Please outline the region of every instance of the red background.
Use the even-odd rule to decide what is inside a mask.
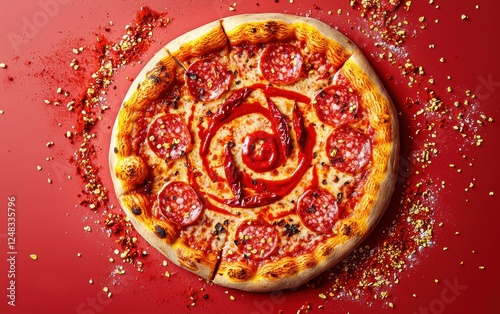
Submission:
[[[238,311],[242,313],[296,313],[305,304],[311,304],[311,312],[346,313],[427,313],[494,313],[499,310],[496,302],[500,276],[497,237],[500,202],[498,154],[500,83],[500,45],[496,31],[500,28],[497,2],[493,0],[457,1],[414,2],[409,11],[398,9],[398,16],[411,22],[406,28],[409,35],[402,47],[413,63],[425,66],[424,81],[433,76],[436,80],[435,88],[450,102],[459,97],[444,91],[450,83],[460,92],[469,89],[477,94],[474,113],[484,113],[496,121],[475,129],[464,140],[451,128],[455,120],[438,132],[439,153],[426,172],[437,182],[446,181],[433,204],[435,222],[433,245],[416,254],[410,266],[401,275],[399,284],[388,287],[393,310],[385,300],[359,299],[320,299],[318,295],[327,289],[304,287],[295,291],[255,294],[208,285],[195,276],[173,265],[162,267],[163,256],[143,244],[150,254],[143,274],[127,263],[108,261],[117,245],[101,225],[94,222],[102,218],[77,204],[81,185],[73,167],[66,161],[75,149],[64,136],[75,123],[59,110],[44,104],[61,82],[78,82],[78,77],[67,75],[66,68],[73,57],[71,49],[90,44],[105,27],[110,27],[109,37],[119,37],[138,9],[146,3],[127,0],[105,3],[101,1],[3,1],[0,10],[0,61],[8,65],[0,72],[0,170],[0,313],[112,313],[116,312],[183,313],[201,313],[221,311]],[[408,88],[397,67],[379,59],[374,37],[366,37],[361,31],[370,32],[366,20],[345,1],[315,1],[319,9],[307,1],[231,0],[152,1],[147,3],[154,10],[165,12],[172,21],[167,27],[155,30],[155,41],[142,58],[146,61],[167,42],[189,30],[225,16],[244,13],[277,12],[311,16],[335,26],[360,46],[384,81],[400,114],[402,147],[401,157],[407,161],[419,144],[413,141],[412,133],[419,127],[404,107],[405,97],[415,97],[416,89]],[[116,89],[107,95],[111,109],[103,115],[102,129],[98,132],[98,150],[105,185],[111,188],[106,159],[111,125],[130,83],[126,76],[136,76],[141,66],[128,66],[115,77]],[[7,236],[8,196],[16,199],[15,269],[16,307],[8,306],[9,270]],[[399,185],[387,213],[368,241],[376,242],[393,220],[403,187]],[[479,148],[472,144],[472,133],[479,134],[485,141]],[[120,276],[112,274],[118,265],[124,265],[127,274]],[[427,30],[420,30],[418,18],[425,15]],[[108,299],[101,291],[107,285],[114,295]],[[188,308],[191,294],[197,299],[195,307]],[[460,173],[449,167],[450,162],[464,170]],[[172,274],[171,278],[163,277],[166,269]],[[31,260],[29,254],[37,254],[38,260]],[[90,233],[82,229],[87,225],[93,229]],[[229,11],[229,5],[234,3],[236,11]],[[52,147],[45,147],[50,140],[56,144]],[[476,186],[465,191],[471,181]],[[461,20],[462,13],[468,15],[468,20]],[[463,159],[459,152],[465,153],[468,159]],[[429,44],[435,44],[435,49],[428,49]]]

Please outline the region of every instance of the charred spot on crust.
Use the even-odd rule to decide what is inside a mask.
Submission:
[[[227,274],[229,278],[235,279],[238,280],[244,280],[248,277],[248,273],[246,269],[244,268],[239,268],[237,269],[229,269]]]
[[[185,255],[179,255],[179,259],[178,260],[181,266],[182,266],[190,270],[194,271],[198,270],[198,265],[200,261],[200,259],[194,256],[189,255],[183,256]]]
[[[277,34],[279,29],[279,26],[277,22],[272,21],[268,21],[264,26],[265,31],[269,33],[270,34]]]
[[[119,161],[116,167],[117,168],[116,173],[117,177],[121,180],[133,184],[137,184],[141,183],[146,179],[147,175],[147,169],[146,165],[140,157],[136,156],[129,156]]]
[[[168,71],[166,65],[162,64],[156,67],[151,71],[147,77],[151,81],[155,84],[158,84],[163,83],[168,85],[171,81],[172,76],[170,72]]]
[[[321,252],[322,256],[328,256],[332,253],[333,249],[331,246],[326,246],[322,248]]]
[[[153,83],[157,84],[161,82],[162,80],[159,76],[155,75],[150,75],[149,78],[152,82],[153,80]]]
[[[347,224],[343,224],[341,228],[342,235],[343,234],[347,236],[349,236],[351,233],[351,226]]]
[[[298,266],[295,262],[288,262],[279,267],[274,270],[268,272],[264,275],[265,277],[278,278],[284,277],[285,275],[288,276],[296,274],[299,271]]]
[[[138,215],[140,215],[142,212],[141,208],[137,206],[133,206],[131,209],[133,213],[133,214]]]
[[[115,154],[117,154],[119,150],[118,150],[117,146],[116,148],[115,146],[113,150]]]
[[[312,259],[307,259],[306,264],[305,262],[305,267],[307,268],[311,268],[317,265],[317,264],[316,260],[311,258]]]
[[[135,165],[130,165],[126,168],[126,172],[129,177],[135,177],[136,169],[134,166]]]
[[[158,225],[155,226],[155,231],[160,238],[165,238],[166,236],[166,230],[162,227]]]

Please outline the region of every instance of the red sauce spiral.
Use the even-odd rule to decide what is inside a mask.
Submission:
[[[279,97],[308,104],[311,99],[300,94],[266,85],[260,84],[255,85],[234,91],[232,95],[219,107],[219,111],[213,115],[207,127],[200,131],[200,155],[203,159],[203,166],[213,181],[226,180],[232,188],[234,197],[230,199],[223,199],[215,195],[209,196],[219,202],[230,206],[248,208],[268,205],[282,198],[292,191],[308,170],[313,157],[313,150],[316,139],[316,135],[313,125],[304,126],[302,119],[297,122],[301,115],[296,105],[294,109],[294,115],[288,119],[276,106],[272,101],[270,97]],[[247,171],[236,171],[234,162],[226,162],[224,166],[232,169],[225,169],[226,178],[219,177],[209,163],[208,154],[210,143],[221,127],[235,119],[250,114],[260,114],[270,121],[273,131],[272,133],[261,130],[254,131],[245,136],[241,148],[242,160],[246,167],[256,173],[262,173],[275,170],[285,164],[293,147],[298,149],[298,161],[295,169],[288,178],[278,180],[256,179]],[[255,102],[244,102],[247,96],[255,89],[261,89],[266,96],[267,104],[262,104]],[[293,129],[300,143],[291,144],[290,128],[287,121],[292,121]],[[243,188],[244,194],[234,193],[236,185]],[[225,160],[232,161],[232,156],[228,155]]]

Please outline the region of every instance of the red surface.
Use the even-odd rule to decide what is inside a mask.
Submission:
[[[81,78],[66,70],[74,56],[70,49],[93,44],[95,37],[109,27],[111,39],[120,37],[142,3],[126,0],[116,3],[97,1],[32,0],[28,1],[2,2],[0,12],[0,61],[8,65],[0,71],[0,166],[0,292],[0,313],[203,313],[229,310],[244,313],[296,313],[302,307],[310,303],[312,312],[345,313],[495,313],[500,275],[497,247],[500,195],[498,157],[500,82],[500,46],[495,31],[499,29],[498,4],[492,0],[478,0],[474,2],[436,1],[434,5],[415,1],[408,12],[400,8],[398,15],[409,20],[408,35],[398,60],[408,59],[425,69],[424,80],[435,77],[434,88],[450,106],[469,89],[477,95],[465,124],[473,127],[465,139],[451,128],[458,120],[447,117],[435,140],[439,152],[425,172],[435,182],[446,181],[446,187],[439,190],[432,204],[435,219],[434,244],[418,253],[399,277],[399,283],[387,288],[390,296],[387,300],[375,300],[369,295],[361,295],[359,300],[350,297],[321,299],[317,294],[325,292],[334,279],[326,280],[319,288],[303,287],[297,290],[260,294],[247,293],[208,284],[174,265],[162,266],[163,257],[143,243],[142,247],[149,252],[143,274],[114,256],[116,238],[108,237],[102,225],[94,223],[102,217],[78,205],[81,185],[73,167],[67,161],[74,151],[65,136],[75,122],[67,114],[64,108],[44,105],[44,99],[52,99],[58,87],[77,83]],[[336,26],[362,48],[384,81],[397,106],[401,124],[401,178],[412,177],[419,168],[407,163],[424,142],[413,134],[420,127],[411,110],[404,107],[406,97],[416,98],[417,88],[409,88],[397,67],[379,59],[380,48],[373,46],[377,40],[362,33],[373,34],[358,12],[349,7],[349,1],[316,1],[317,9],[308,1],[203,1],[147,1],[152,9],[165,12],[172,21],[167,27],[155,30],[156,41],[141,59],[146,60],[170,40],[197,26],[231,14],[263,12],[280,12],[311,16]],[[105,185],[111,188],[106,159],[111,125],[130,83],[126,76],[134,77],[141,68],[137,65],[124,67],[115,78],[116,89],[108,93],[107,100],[111,109],[104,114],[98,132],[98,151]],[[385,217],[366,243],[375,244],[395,218],[403,184],[399,183]],[[8,247],[8,197],[15,197],[16,223],[14,249]],[[15,255],[15,307],[8,305],[10,261]],[[479,126],[475,122],[481,113],[494,118],[494,122]],[[485,140],[479,148],[475,146],[471,134],[478,134]],[[112,274],[119,264],[127,270],[123,276]],[[420,30],[418,18],[425,15],[427,30]],[[101,290],[108,286],[113,295],[109,299]],[[455,87],[452,93],[445,92],[448,85]],[[33,261],[29,254],[37,254],[39,260]],[[227,9],[236,2],[236,12]],[[91,226],[92,232],[84,232],[84,226]],[[170,279],[162,275],[167,269],[171,275]],[[468,15],[468,20],[461,20],[462,13]],[[51,148],[45,145],[50,141],[56,143]],[[387,305],[389,301],[394,303],[394,310]],[[192,296],[197,306],[191,308]],[[471,181],[475,186],[466,191]]]

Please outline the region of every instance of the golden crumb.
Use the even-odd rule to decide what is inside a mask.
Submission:
[[[38,257],[36,254],[30,254],[30,258],[35,261],[39,258]]]

